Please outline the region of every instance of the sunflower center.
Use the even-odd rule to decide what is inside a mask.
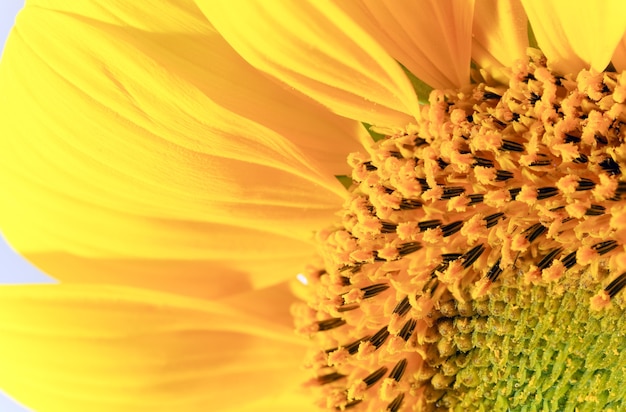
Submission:
[[[324,268],[308,273],[309,303],[296,308],[297,328],[314,342],[308,363],[317,376],[311,382],[321,388],[321,406],[329,409],[379,411],[456,409],[513,410],[539,409],[558,410],[620,410],[626,395],[626,361],[622,314],[626,304],[620,292],[626,284],[626,204],[622,199],[626,184],[621,178],[626,162],[626,74],[581,72],[575,77],[551,74],[541,53],[532,51],[529,58],[513,67],[509,88],[480,84],[456,91],[434,90],[418,124],[402,133],[379,140],[368,152],[350,155],[353,183],[338,224],[319,233]]]

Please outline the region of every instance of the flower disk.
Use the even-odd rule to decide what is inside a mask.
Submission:
[[[359,153],[350,156],[353,184],[341,215],[341,223],[318,234],[325,268],[308,273],[308,303],[294,308],[298,330],[315,342],[307,365],[316,372],[311,384],[321,389],[321,406],[330,410],[380,411],[481,410],[622,410],[626,405],[626,359],[623,312],[626,303],[620,291],[626,284],[626,181],[621,181],[626,162],[626,73],[581,71],[577,76],[558,76],[549,71],[542,53],[531,49],[528,59],[515,65],[508,87],[476,84],[459,91],[433,90],[418,125],[378,141],[367,154]]]

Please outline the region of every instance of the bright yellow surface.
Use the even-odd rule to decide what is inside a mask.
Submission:
[[[554,69],[564,74],[575,73],[584,68],[592,68],[597,71],[603,71],[608,64],[618,43],[621,39],[626,29],[626,3],[620,0],[593,1],[579,0],[555,0],[551,1],[535,0],[522,0],[532,26],[539,45]]]
[[[250,310],[248,305],[265,303],[253,297],[273,298],[273,305],[287,316],[288,301],[275,295],[242,295],[224,302],[188,299],[173,295],[107,285],[45,285],[41,286],[9,286],[0,288],[0,387],[35,410],[56,412],[81,411],[180,411],[243,410],[277,396],[296,410],[306,410],[306,396],[287,397],[302,378],[298,367],[303,349],[300,340],[292,336],[290,328],[280,324],[281,315],[272,319]],[[242,310],[231,309],[238,305]]]
[[[368,10],[379,34],[377,36],[390,54],[419,78],[431,86],[437,88],[459,87],[469,83],[469,70],[472,34],[472,21],[474,10],[474,1],[442,0],[412,1],[378,0],[363,0],[364,7]]]
[[[251,64],[310,96],[340,115],[381,126],[402,127],[414,116],[419,115],[416,97],[404,73],[379,42],[368,33],[359,21],[342,9],[335,1],[274,1],[270,3],[262,1],[217,1],[209,0],[197,2],[207,17],[233,47]]]
[[[20,15],[6,48],[0,71],[0,108],[4,114],[0,134],[0,183],[4,191],[0,207],[0,226],[10,243],[48,273],[60,279],[88,278],[97,280],[115,273],[118,277],[131,276],[137,268],[157,272],[156,279],[166,291],[178,278],[168,281],[166,272],[185,272],[184,279],[198,283],[222,267],[241,274],[235,283],[270,284],[292,275],[310,255],[309,240],[314,229],[329,222],[340,203],[343,189],[333,176],[347,171],[344,154],[356,148],[364,130],[358,123],[338,118],[312,101],[286,91],[262,76],[235,54],[191,3],[165,3],[153,21],[149,11],[120,2],[103,9],[88,2],[69,13],[28,6]]]
[[[512,67],[515,61],[525,57],[528,45],[527,18],[520,0],[479,0],[474,11],[472,54],[472,58],[479,67],[486,70],[503,83],[507,83],[506,76],[499,70],[505,67]]]

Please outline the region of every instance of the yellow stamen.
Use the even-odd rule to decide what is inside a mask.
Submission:
[[[309,273],[310,300],[306,303],[313,313],[298,309],[297,328],[315,342],[310,358],[321,393],[321,406],[334,410],[392,411],[449,409],[465,410],[513,410],[529,405],[548,410],[620,410],[626,397],[626,361],[622,314],[626,304],[620,292],[626,285],[626,200],[626,182],[621,180],[626,161],[623,91],[626,78],[615,73],[581,72],[574,78],[556,76],[547,69],[544,56],[532,50],[529,59],[516,65],[508,88],[479,84],[460,91],[434,90],[417,126],[375,143],[368,155],[360,153],[350,156],[354,183],[341,215],[341,225],[318,233],[325,270]]]

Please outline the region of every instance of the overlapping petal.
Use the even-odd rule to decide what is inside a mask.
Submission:
[[[485,70],[502,82],[507,84],[507,78],[500,70],[505,67],[512,67],[515,61],[525,57],[528,44],[528,24],[526,15],[520,0],[479,0],[475,4],[473,27],[472,58],[480,68]]]
[[[435,88],[444,88],[464,86],[470,82],[469,71],[470,65],[474,1],[458,0],[395,1],[391,0],[362,0],[371,17],[375,21],[377,37],[393,57],[399,61],[420,79]],[[344,2],[346,8],[351,2]]]
[[[338,118],[324,108],[267,80],[241,59],[212,28],[192,2],[163,2],[159,8],[115,1],[105,7],[97,2],[79,2],[37,1],[22,11],[6,48],[0,71],[0,106],[4,115],[1,125],[0,178],[4,196],[0,203],[0,228],[12,244],[50,274],[59,278],[116,271],[121,277],[130,276],[150,259],[154,261],[145,272],[155,270],[165,282],[169,273],[184,272],[183,278],[196,281],[209,274],[213,263],[241,273],[247,283],[250,274],[276,281],[296,270],[295,262],[310,252],[307,241],[314,229],[325,226],[340,203],[343,190],[332,174],[345,172],[345,155],[356,148],[365,131],[357,123]],[[57,257],[66,264],[53,263]]]
[[[78,411],[186,411],[229,410],[259,404],[271,405],[273,397],[294,403],[285,396],[285,391],[302,378],[298,369],[302,350],[299,340],[292,336],[290,329],[246,311],[234,309],[228,304],[198,300],[138,289],[103,285],[43,285],[39,286],[0,286],[0,387],[35,410],[55,412]],[[251,296],[244,296],[249,301],[265,304]],[[275,306],[284,308],[278,301]]]
[[[317,100],[342,116],[381,126],[403,127],[412,117],[419,115],[417,100],[410,83],[400,67],[380,44],[361,25],[359,20],[345,11],[336,2],[326,1],[225,1],[196,1],[207,17],[231,45],[254,66],[266,72]]]
[[[604,70],[610,61],[615,49],[626,30],[626,3],[619,0],[609,0],[597,2],[582,0],[556,0],[552,1],[534,0],[522,0],[525,9],[531,24],[539,46],[548,59],[553,69],[564,74],[575,73],[584,68],[591,68],[598,71]]]
[[[612,58],[612,62],[617,71],[621,71],[626,70],[626,32],[616,47]]]

